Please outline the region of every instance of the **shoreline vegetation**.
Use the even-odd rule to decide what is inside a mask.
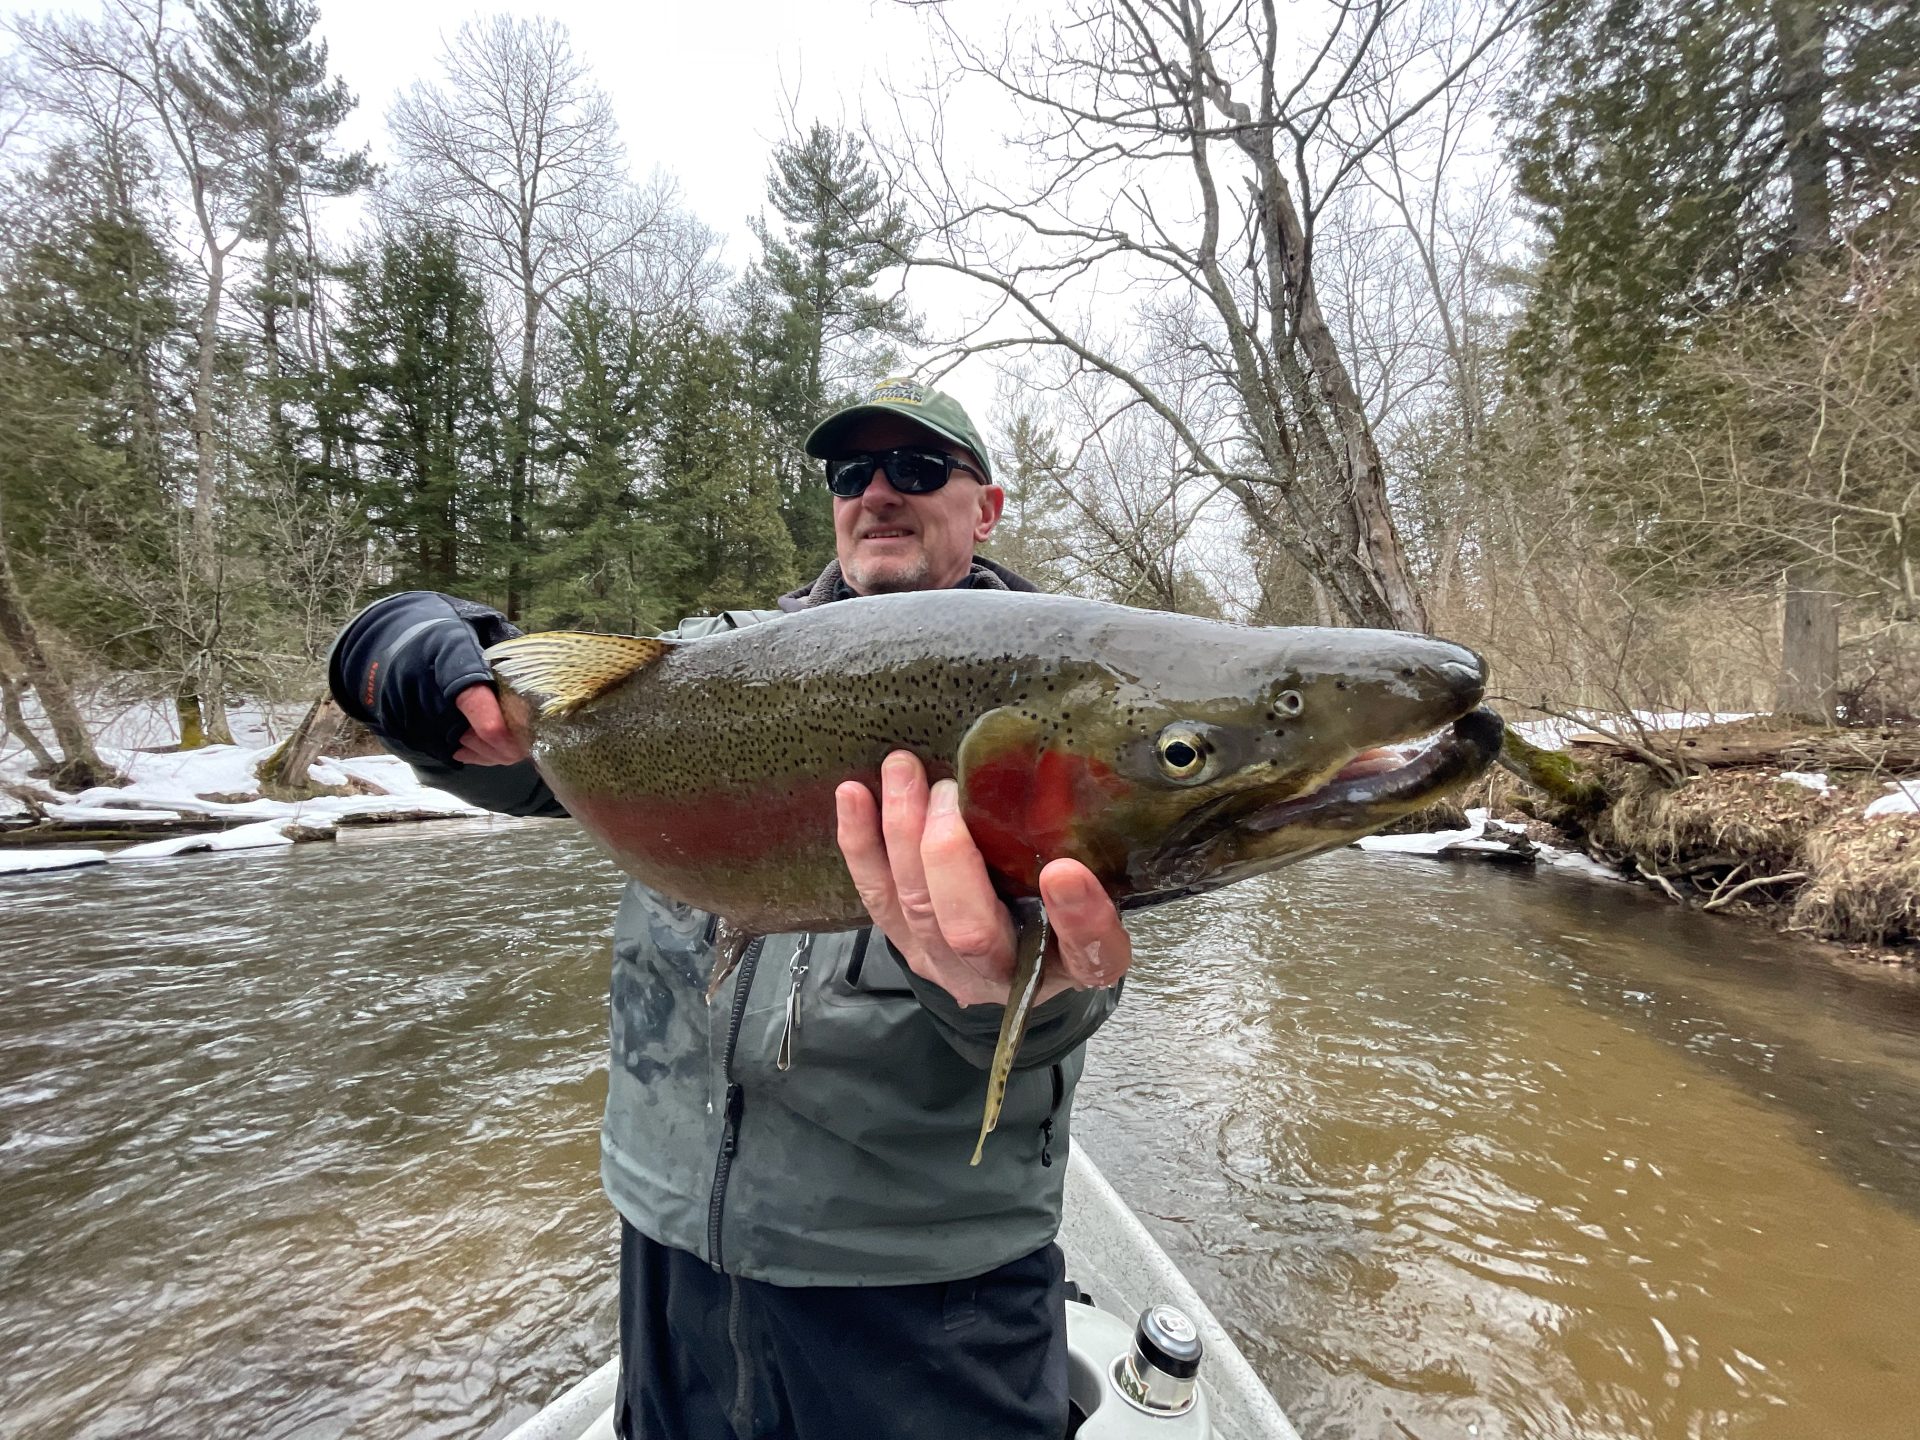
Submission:
[[[1523,721],[1512,727],[1534,756],[1565,767],[1553,795],[1502,768],[1468,790],[1359,843],[1368,851],[1546,866],[1645,886],[1685,907],[1748,919],[1865,951],[1886,962],[1920,966],[1920,727],[1836,728],[1798,724],[1771,716],[1697,717],[1641,713],[1579,728],[1571,720]],[[100,746],[118,782],[69,793],[56,789],[23,747],[0,750],[0,875],[334,839],[340,828],[484,816],[455,797],[422,786],[403,763],[383,753],[374,738],[322,698],[290,730],[265,709],[243,708],[245,743],[183,750],[177,744]]]
[[[770,100],[762,152],[701,148],[707,167],[761,166],[764,204],[751,218],[697,214],[650,133],[621,133],[619,87],[556,18],[474,15],[356,118],[358,79],[332,69],[320,5],[204,0],[11,19],[0,85],[0,720],[45,778],[15,774],[0,809],[118,859],[195,843],[279,845],[381,814],[460,813],[388,764],[310,734],[310,758],[244,726],[234,697],[315,695],[330,638],[374,596],[422,589],[489,603],[517,627],[647,634],[807,584],[835,554],[830,495],[804,440],[821,418],[901,375],[940,385],[973,410],[1005,506],[986,553],[1049,591],[1244,622],[1388,628],[1439,635],[1484,655],[1516,728],[1507,756],[1544,794],[1502,775],[1444,830],[1397,840],[1439,854],[1583,856],[1672,900],[1859,944],[1914,945],[1913,797],[1920,687],[1920,6],[1749,4],[1718,8],[1499,1],[1238,14],[1064,0],[991,20],[934,5],[900,13],[940,78],[926,90],[864,75],[886,124],[832,120]],[[90,726],[84,697],[114,688],[159,705],[166,731],[135,740]],[[1725,726],[1736,710],[1798,719],[1674,742],[1675,712]]]

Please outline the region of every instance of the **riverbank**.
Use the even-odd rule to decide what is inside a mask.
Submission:
[[[0,874],[65,869],[114,862],[164,859],[195,853],[274,848],[334,838],[341,827],[481,817],[486,813],[445,792],[422,786],[406,763],[387,755],[324,756],[306,769],[308,796],[269,795],[259,772],[300,718],[263,705],[239,706],[231,717],[237,743],[180,751],[167,714],[157,706],[134,705],[93,717],[101,758],[118,772],[119,783],[65,793],[31,774],[31,757],[17,745],[0,750]]]
[[[1767,717],[1706,717],[1706,723],[1674,724],[1674,716],[1642,716],[1624,730],[1582,731],[1562,721],[1517,726],[1530,743],[1572,752],[1605,793],[1605,803],[1585,812],[1558,806],[1499,770],[1475,789],[1481,806],[1437,833],[1386,836],[1363,842],[1371,848],[1460,857],[1491,853],[1561,864],[1569,853],[1583,856],[1595,874],[1646,885],[1682,906],[1758,921],[1899,964],[1920,965],[1920,734],[1906,729],[1854,731],[1783,727]]]

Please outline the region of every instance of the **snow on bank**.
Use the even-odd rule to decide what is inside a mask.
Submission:
[[[240,744],[156,754],[140,747],[176,743],[170,713],[157,706],[134,706],[106,715],[91,715],[101,759],[121,773],[124,783],[66,795],[28,777],[31,758],[18,744],[0,748],[0,780],[30,784],[48,818],[65,822],[114,825],[130,829],[194,819],[249,822],[197,834],[170,836],[111,851],[52,846],[0,849],[0,875],[114,862],[163,859],[191,853],[280,848],[294,843],[294,831],[318,839],[347,821],[472,818],[488,813],[446,792],[423,786],[405,763],[393,757],[322,758],[309,772],[316,784],[345,788],[351,783],[372,792],[283,801],[262,797],[256,769],[295,723],[259,707],[237,707],[229,717]],[[0,816],[27,816],[31,808],[14,796],[0,794]]]
[[[1529,744],[1548,749],[1568,749],[1571,736],[1587,732],[1606,733],[1631,732],[1636,727],[1648,733],[1733,722],[1753,718],[1756,712],[1705,712],[1636,710],[1631,713],[1632,724],[1623,723],[1629,718],[1615,712],[1592,711],[1576,712],[1577,720],[1552,717],[1536,720],[1510,722],[1510,728]]]
[[[1871,802],[1866,808],[1864,813],[1868,818],[1920,812],[1920,780],[1886,782],[1886,789],[1891,792]]]
[[[34,848],[36,849],[0,850],[0,875],[68,869],[105,863],[108,857],[106,852],[94,849],[74,849]]]
[[[1469,825],[1463,829],[1411,834],[1365,836],[1356,842],[1358,847],[1369,852],[1428,856],[1437,858],[1478,852],[1520,858],[1510,840],[1518,833],[1514,828],[1492,820],[1484,807],[1466,810]],[[1591,878],[1627,884],[1623,876],[1580,852],[1535,842],[1530,857],[1536,864]]]

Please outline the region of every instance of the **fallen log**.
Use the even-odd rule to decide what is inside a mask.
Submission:
[[[1862,729],[1782,729],[1772,725],[1762,728],[1740,722],[1649,734],[1631,742],[1593,733],[1575,734],[1569,741],[1570,752],[1583,758],[1608,758],[1647,764],[1647,752],[1662,760],[1689,769],[1764,767],[1787,770],[1884,772],[1898,774],[1920,769],[1920,729],[1900,728]]]
[[[201,815],[186,815],[174,820],[144,820],[136,822],[40,820],[30,824],[0,829],[0,847],[8,848],[52,845],[73,842],[102,843],[137,842],[178,835],[220,831],[259,822],[260,816],[220,817]]]

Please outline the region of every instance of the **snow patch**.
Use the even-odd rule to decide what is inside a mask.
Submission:
[[[1626,734],[1630,739],[1636,726],[1650,733],[1752,719],[1757,712],[1708,712],[1636,710],[1630,712],[1632,723],[1619,712],[1599,711],[1574,711],[1575,719],[1550,718],[1510,723],[1510,728],[1529,744],[1548,749],[1566,749],[1571,735],[1587,732]]]
[[[1789,772],[1781,772],[1775,776],[1776,781],[1797,784],[1820,794],[1825,794],[1832,788],[1825,772]]]
[[[71,849],[37,848],[0,851],[0,874],[10,874],[67,869],[104,863],[108,858],[106,852],[94,849]]]
[[[343,789],[352,781],[373,792],[284,801],[261,797],[257,768],[298,720],[298,712],[279,714],[251,704],[235,706],[228,714],[238,743],[161,754],[142,748],[176,743],[172,707],[157,703],[111,705],[97,701],[85,709],[102,759],[121,773],[126,783],[65,795],[34,781],[50,819],[85,823],[152,824],[196,818],[250,822],[215,832],[166,838],[111,852],[52,847],[14,850],[0,855],[0,872],[52,869],[124,859],[156,859],[198,852],[280,848],[292,844],[288,826],[326,832],[348,818],[394,820],[484,817],[489,813],[452,795],[423,785],[408,765],[394,756],[323,758],[309,770],[315,783]],[[0,742],[0,780],[27,781],[32,758],[18,745]],[[31,814],[30,808],[11,796],[0,794],[0,815]],[[29,723],[41,719],[29,703]]]
[[[1886,788],[1891,792],[1875,800],[1867,806],[1864,813],[1867,818],[1877,818],[1899,814],[1920,813],[1920,780],[1901,782],[1887,782]]]
[[[1476,826],[1464,829],[1411,834],[1369,835],[1357,840],[1359,847],[1370,852],[1437,856],[1451,849],[1464,848],[1480,840],[1480,828]]]
[[[161,859],[194,852],[217,852],[288,846],[295,842],[285,833],[285,820],[244,825],[230,829],[165,839],[134,845],[115,852],[109,858],[114,861]]]
[[[183,817],[179,811],[154,808],[119,808],[81,803],[47,805],[43,808],[47,817],[58,821],[123,823],[131,825],[148,824],[180,821]]]

